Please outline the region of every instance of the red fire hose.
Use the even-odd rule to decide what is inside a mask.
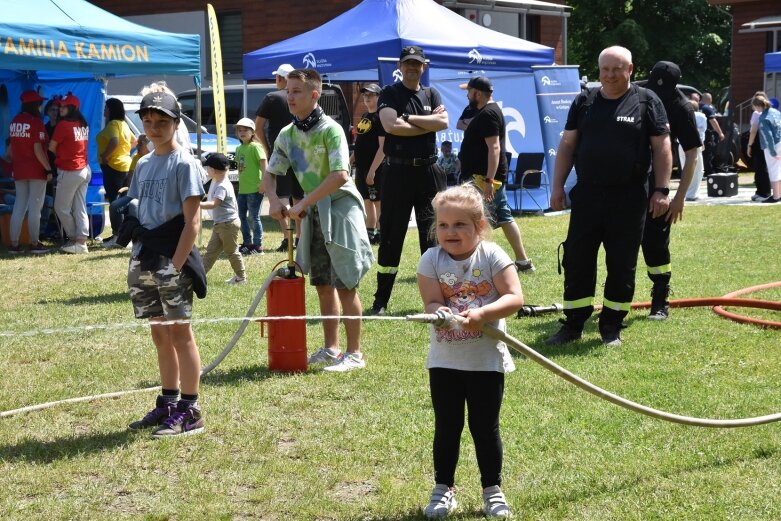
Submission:
[[[781,329],[781,322],[754,318],[726,311],[723,306],[774,310],[781,311],[781,302],[746,298],[735,298],[741,295],[752,293],[758,291],[781,287],[781,281],[777,281],[750,287],[735,291],[721,297],[694,298],[670,300],[670,306],[675,308],[709,306],[713,306],[713,311],[719,315],[737,322],[755,325],[768,328]],[[650,302],[632,303],[632,309],[650,308]]]

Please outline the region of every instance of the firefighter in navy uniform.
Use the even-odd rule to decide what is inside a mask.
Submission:
[[[653,284],[651,293],[652,303],[648,318],[654,320],[665,320],[669,314],[669,285],[672,272],[669,246],[671,225],[682,217],[686,193],[692,181],[698,157],[698,150],[702,145],[697,127],[693,108],[690,102],[676,87],[681,77],[680,68],[674,63],[660,60],[652,69],[646,87],[656,93],[664,105],[669,122],[672,142],[677,140],[685,154],[680,183],[666,215],[654,218],[650,218],[646,221],[642,243],[642,250],[649,277]],[[649,177],[649,190],[652,194],[655,189],[654,180]]]
[[[565,181],[574,163],[579,180],[570,193],[571,214],[562,263],[564,270],[564,311],[566,318],[558,332],[546,340],[548,344],[557,345],[581,338],[585,322],[592,313],[597,273],[597,260],[600,244],[605,248],[606,276],[602,311],[599,316],[599,330],[604,343],[611,346],[621,345],[622,321],[629,311],[634,292],[637,259],[647,211],[654,217],[665,216],[670,205],[666,192],[671,172],[671,151],[666,114],[658,97],[653,93],[630,83],[633,68],[631,54],[626,48],[614,46],[603,50],[599,57],[601,87],[579,94],[571,107],[556,157],[550,207],[558,211],[566,208]],[[646,183],[652,156],[656,189],[648,200]]]
[[[380,95],[379,102],[380,121],[386,133],[384,151],[386,156],[381,198],[382,208],[380,219],[381,236],[378,254],[377,288],[372,308],[366,312],[370,315],[385,315],[398,270],[403,246],[410,219],[411,209],[415,210],[421,255],[434,244],[428,235],[433,221],[432,198],[446,187],[446,174],[437,164],[436,132],[448,128],[448,116],[437,89],[420,86],[420,80],[426,66],[424,50],[416,46],[409,46],[402,49],[399,60],[399,68],[402,74],[402,81],[385,87]]]

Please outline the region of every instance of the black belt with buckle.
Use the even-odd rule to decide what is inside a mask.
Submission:
[[[437,159],[437,155],[433,155],[425,158],[406,158],[392,157],[390,156],[386,157],[387,164],[392,165],[413,166],[417,167],[428,166],[436,163]]]

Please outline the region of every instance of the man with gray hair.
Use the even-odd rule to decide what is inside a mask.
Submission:
[[[562,263],[564,270],[564,320],[558,332],[546,340],[548,344],[557,345],[579,339],[586,321],[593,311],[599,246],[604,246],[607,272],[599,329],[604,344],[614,347],[621,344],[620,332],[623,319],[628,313],[634,293],[636,265],[647,212],[654,218],[667,214],[669,207],[668,189],[672,160],[667,118],[661,102],[653,92],[631,84],[633,66],[630,50],[616,46],[604,49],[599,56],[600,87],[581,93],[571,106],[556,158],[550,206],[556,211],[566,208],[565,182],[574,164],[579,180],[570,193],[571,214]],[[652,157],[655,182],[649,201],[646,183]]]

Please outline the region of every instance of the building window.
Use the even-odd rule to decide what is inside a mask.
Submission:
[[[770,30],[765,33],[766,35],[766,52],[776,52],[781,51],[781,30]]]
[[[217,12],[217,21],[220,35],[223,75],[242,74],[242,60],[243,56],[242,35],[242,20],[240,11],[226,11],[222,12]]]
[[[522,38],[528,41],[539,43],[541,42],[541,32],[540,27],[541,17],[538,15],[528,15],[523,16],[521,23],[525,23],[525,30],[521,34],[525,35]]]

